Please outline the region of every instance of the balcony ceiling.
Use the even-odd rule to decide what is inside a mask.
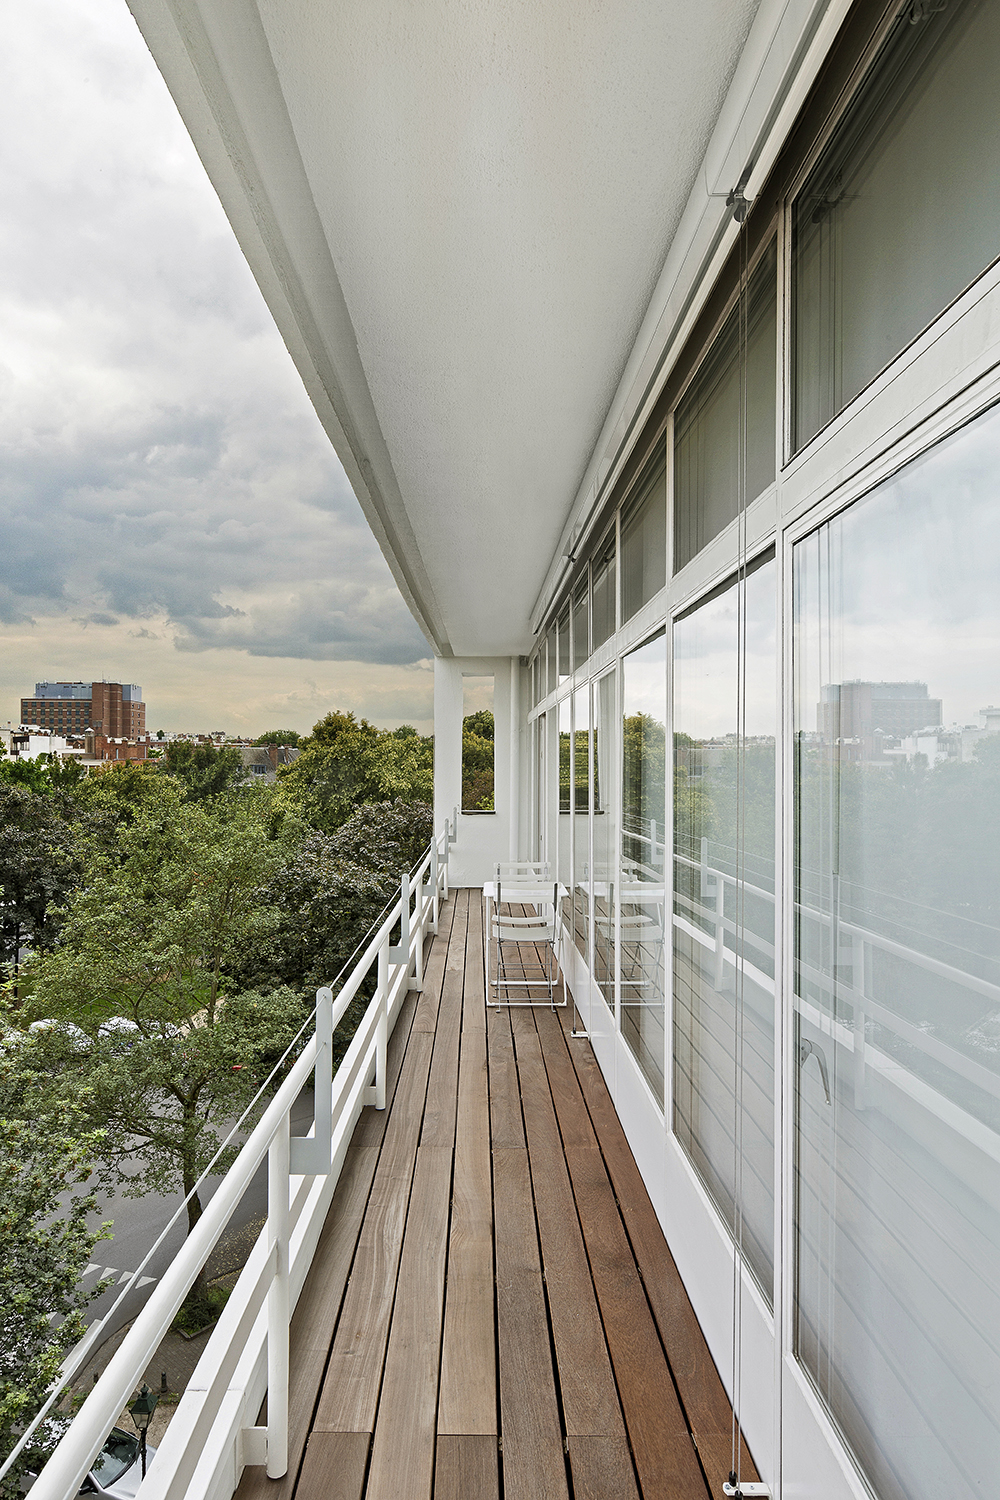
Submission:
[[[467,0],[132,0],[132,8],[174,95],[279,325],[407,599],[438,651],[461,655],[514,653],[531,647],[529,617],[588,464],[701,164],[759,0]]]

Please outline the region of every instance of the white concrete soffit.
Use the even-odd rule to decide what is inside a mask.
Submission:
[[[531,643],[530,618],[558,583],[559,562],[611,481],[664,370],[662,352],[689,318],[692,290],[725,241],[724,196],[770,132],[796,78],[803,75],[847,0],[634,0],[610,7],[599,0],[339,0],[129,0],[290,352],[408,604],[439,655],[498,655],[525,651]]]

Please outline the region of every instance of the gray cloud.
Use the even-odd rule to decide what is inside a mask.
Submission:
[[[409,616],[280,340],[161,81],[124,5],[95,6],[92,0],[35,0],[7,17],[5,90],[0,91],[0,171],[8,230],[0,242],[0,505],[5,519],[0,560],[0,622],[13,626],[56,617],[102,627],[125,621],[136,641],[161,638],[143,622],[161,622],[182,654],[223,648],[251,656],[398,664],[425,658],[427,644]]]

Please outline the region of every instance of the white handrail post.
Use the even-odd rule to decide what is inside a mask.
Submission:
[[[416,930],[414,941],[414,974],[410,987],[418,991],[422,991],[423,983],[423,952],[426,906],[426,888],[423,878],[419,878],[418,882],[415,908]]]
[[[715,973],[714,988],[720,992],[724,989],[725,937],[724,914],[726,881],[720,872],[716,874],[716,911],[715,934]]]
[[[432,934],[436,935],[438,931],[439,885],[438,843],[436,835],[432,841],[431,865],[430,870],[432,897],[432,910],[430,928]]]
[[[317,1045],[314,1075],[314,1132],[312,1137],[294,1137],[290,1144],[290,1170],[298,1175],[329,1173],[331,1165],[333,1076],[332,1057],[333,1027],[333,992],[329,987],[322,987],[316,991],[316,1035]]]
[[[387,1038],[388,1032],[389,950],[388,933],[379,947],[377,965],[377,993],[379,1000],[379,1016],[377,1025],[376,1044],[375,1087],[376,1092],[375,1107],[379,1110],[384,1110],[386,1106]]]
[[[410,882],[408,872],[403,872],[400,884],[400,937],[398,945],[388,947],[388,959],[390,963],[403,966],[408,972],[410,960]]]
[[[269,1478],[281,1478],[287,1471],[289,1384],[289,1279],[290,1115],[286,1112],[268,1149],[268,1246],[275,1249],[275,1273],[268,1292],[268,1335],[267,1456],[266,1471]]]
[[[708,837],[702,837],[700,841],[700,888],[701,900],[704,904],[709,894],[708,851]]]

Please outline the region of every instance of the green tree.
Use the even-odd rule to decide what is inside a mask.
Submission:
[[[397,891],[401,874],[412,867],[428,847],[433,827],[433,810],[427,803],[396,803],[362,804],[335,834],[311,832],[287,863],[277,870],[262,897],[278,911],[281,923],[263,954],[245,950],[245,965],[237,977],[244,983],[260,986],[270,983],[286,983],[308,994],[321,984],[331,983]]]
[[[394,731],[381,731],[364,719],[357,720],[352,713],[331,712],[315,725],[312,735],[300,743],[301,754],[293,765],[279,768],[279,780],[284,796],[301,810],[304,817],[315,827],[330,834],[343,825],[358,805],[389,800],[431,800],[433,793],[432,741]]]
[[[22,1047],[33,1049],[39,1066],[68,1096],[87,1099],[87,1123],[104,1130],[104,1178],[133,1196],[179,1190],[189,1196],[189,1230],[199,1220],[202,1206],[193,1186],[219,1145],[219,1132],[251,1099],[271,1060],[281,1054],[304,1017],[301,1001],[292,991],[238,993],[230,975],[248,946],[263,952],[279,918],[260,893],[288,853],[281,841],[272,839],[253,798],[222,804],[184,803],[146,808],[119,830],[115,850],[92,855],[82,884],[68,903],[60,947],[34,958],[25,969],[27,996],[10,1020],[22,1028]],[[43,1018],[50,1024],[27,1032],[30,1022]]]
[[[462,809],[467,810],[492,810],[495,805],[495,773],[494,716],[490,710],[480,710],[463,718],[462,747]]]
[[[253,743],[257,746],[266,746],[270,745],[283,746],[297,746],[300,742],[300,736],[296,730],[269,730],[256,737]]]
[[[157,769],[177,778],[185,788],[185,796],[187,801],[200,801],[222,794],[240,782],[244,774],[242,758],[236,746],[215,747],[211,744],[180,740],[169,743],[164,754],[158,761]]]
[[[65,899],[81,878],[83,859],[79,818],[73,817],[76,810],[70,798],[0,781],[0,962],[16,975],[20,948],[45,949],[55,944],[60,924],[54,906]]]
[[[0,746],[0,783],[17,786],[42,794],[70,789],[79,784],[85,774],[76,760],[63,760],[59,755],[44,753],[32,758],[8,758]]]
[[[85,1190],[100,1141],[96,1135],[78,1135],[72,1115],[58,1111],[30,1121],[6,1118],[0,1105],[0,1454],[7,1455],[45,1400],[67,1352],[83,1334],[82,1308],[107,1285],[99,1282],[84,1293],[79,1281],[97,1240],[107,1236],[108,1226],[90,1227],[98,1204],[92,1192]],[[23,1494],[22,1476],[38,1467],[58,1438],[59,1418],[42,1423],[27,1449],[0,1483],[2,1500],[13,1500]],[[0,1062],[0,1099],[24,1095],[24,1068],[17,1048],[7,1048]]]

